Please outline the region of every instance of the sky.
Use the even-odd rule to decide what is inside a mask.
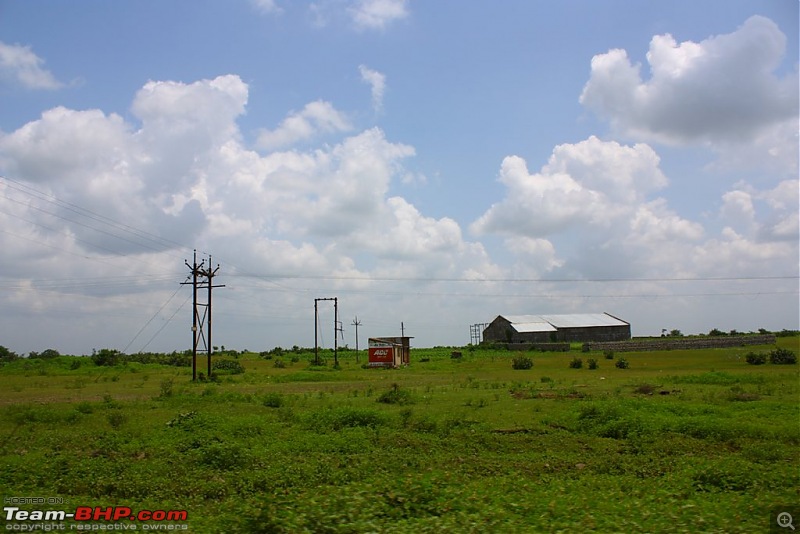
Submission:
[[[334,303],[322,300],[315,318],[314,299],[338,298],[339,345],[356,346],[355,320],[362,349],[370,337],[408,335],[416,347],[469,344],[471,326],[508,314],[608,313],[630,322],[634,337],[678,329],[683,333],[799,329],[798,126],[798,2],[791,0],[560,1],[262,0],[144,2],[129,0],[0,0],[0,344],[22,354],[51,348],[72,355],[110,347],[127,353],[191,349],[192,297],[186,282],[194,255],[217,268],[212,301],[212,346],[258,351],[299,345],[333,347]]]

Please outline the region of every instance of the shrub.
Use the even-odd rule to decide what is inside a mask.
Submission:
[[[384,414],[378,411],[347,407],[339,407],[315,412],[310,412],[303,417],[306,426],[318,432],[323,432],[327,430],[339,431],[344,428],[348,428],[369,427],[374,428],[382,426],[386,423],[386,418]]]
[[[240,362],[236,360],[226,360],[216,360],[212,366],[212,370],[223,371],[227,372],[230,374],[241,374],[245,372],[244,368]]]
[[[583,364],[583,362],[581,358],[575,358],[569,363],[569,367],[572,368],[577,369],[582,368]]]
[[[46,349],[41,353],[36,356],[37,358],[42,359],[51,359],[56,358],[60,356],[60,354],[57,350],[53,349]]]
[[[587,360],[588,369],[597,369],[598,367],[598,363],[596,359],[592,358],[591,358]]]
[[[127,421],[127,417],[124,413],[118,412],[112,412],[107,415],[107,419],[109,423],[114,430],[118,429]]]
[[[751,365],[758,365],[765,364],[767,360],[767,355],[760,353],[748,352],[745,357],[747,363]]]
[[[529,369],[533,367],[533,360],[528,357],[520,356],[522,357],[517,357],[513,358],[512,363],[512,368],[518,370],[522,370]]]
[[[770,363],[775,364],[797,364],[797,356],[792,350],[781,348],[779,348],[774,350],[769,353],[769,359]]]
[[[284,368],[287,366],[286,365],[282,359],[275,359],[273,365],[276,368]]]
[[[76,370],[80,368],[81,366],[81,360],[80,360],[76,358],[71,361],[70,366],[70,370]]]
[[[270,393],[264,398],[263,405],[266,407],[275,408],[279,408],[283,406],[284,402],[284,397],[279,393]]]
[[[629,364],[627,360],[625,358],[621,358],[614,363],[616,367],[621,369],[625,369],[629,368]]]
[[[609,359],[610,360],[614,359],[614,357],[615,355],[613,351],[609,350],[608,350],[604,352],[605,359]]]
[[[19,358],[19,355],[3,346],[0,346],[0,361],[8,362],[13,361]]]
[[[85,414],[89,414],[93,413],[94,410],[92,406],[89,402],[84,401],[79,403],[76,406],[76,410],[80,413]]]
[[[116,365],[121,354],[118,350],[112,349],[102,349],[97,352],[93,352],[91,358],[95,365],[100,366],[112,366]]]
[[[160,384],[160,397],[165,398],[171,397],[173,394],[173,387],[174,381],[171,379],[163,379]]]
[[[398,384],[393,384],[391,389],[380,395],[376,400],[378,402],[388,404],[397,404],[401,405],[412,404],[414,401],[411,394],[408,390],[401,390]]]

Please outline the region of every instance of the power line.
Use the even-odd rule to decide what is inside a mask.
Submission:
[[[191,297],[190,294],[179,307],[175,311],[153,335],[143,347],[141,348],[139,352],[143,352],[149,345],[164,329],[172,320],[177,314],[184,307]]]
[[[51,194],[43,192],[24,183],[1,175],[0,178],[6,182],[8,187],[31,197],[54,204],[75,214],[114,228],[159,245],[162,248],[172,248],[176,247],[187,248],[182,244],[144,230],[131,226],[70,202],[61,199]],[[52,215],[77,224],[81,224],[74,220],[50,213]],[[7,196],[5,198],[20,203],[18,201]],[[25,205],[37,209],[33,206]]]
[[[178,293],[182,289],[180,285],[176,290],[140,329],[122,351],[122,353],[126,353],[127,350],[144,330],[166,306]]]
[[[708,282],[741,281],[776,280],[791,280],[800,279],[799,275],[781,276],[741,276],[719,277],[664,277],[642,278],[506,278],[483,278],[479,279],[471,278],[443,277],[397,277],[375,276],[352,276],[304,274],[265,273],[253,276],[266,279],[305,280],[323,280],[373,282],[446,282],[469,283],[589,283],[674,282]]]

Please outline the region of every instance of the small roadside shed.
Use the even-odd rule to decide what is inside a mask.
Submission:
[[[410,340],[413,337],[403,336],[398,337],[392,336],[376,338],[369,338],[368,343],[368,358],[370,367],[387,367],[396,368],[410,363]]]

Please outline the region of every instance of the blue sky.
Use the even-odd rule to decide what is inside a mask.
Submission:
[[[608,312],[628,320],[637,336],[675,328],[690,333],[719,329],[798,328],[798,3],[793,1],[602,2],[423,2],[408,0],[65,2],[0,0],[0,243],[0,288],[5,296],[0,344],[21,352],[49,348],[78,353],[107,346],[132,351],[185,349],[191,311],[180,288],[193,247],[221,264],[221,288],[215,296],[215,340],[230,347],[258,349],[313,343],[313,298],[338,295],[347,344],[353,345],[352,316],[362,319],[361,335],[394,335],[402,320],[419,345],[467,343],[470,323],[488,322],[498,314]]]

